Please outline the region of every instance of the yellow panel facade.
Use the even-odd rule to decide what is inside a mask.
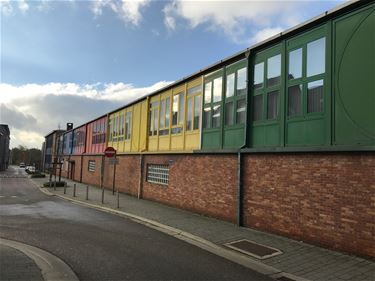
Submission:
[[[149,122],[148,116],[148,112],[149,104],[148,100],[144,100],[146,101],[141,102],[140,122],[139,142],[139,151],[143,152],[147,150],[147,143],[148,125],[148,120]]]
[[[153,152],[166,152],[170,151],[177,152],[190,152],[200,148],[201,107],[202,93],[202,78],[200,78],[190,81],[177,87],[150,98],[149,106],[147,111],[149,118],[147,133],[148,139],[148,151]]]

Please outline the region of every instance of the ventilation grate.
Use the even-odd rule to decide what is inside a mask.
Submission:
[[[231,242],[225,244],[225,246],[245,254],[249,255],[258,259],[264,259],[278,255],[282,253],[280,250],[251,241],[250,240],[242,239],[243,240],[239,240]]]

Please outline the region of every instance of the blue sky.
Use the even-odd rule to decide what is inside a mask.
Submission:
[[[345,1],[158,1],[143,0],[135,1],[106,0],[96,1],[17,1],[1,0],[1,28],[0,123],[9,123],[12,133],[12,146],[23,144],[30,146],[39,146],[43,136],[56,127],[71,121],[78,125],[136,98],[190,74],[272,35],[309,19],[340,4]],[[13,116],[23,116],[24,120],[33,120],[35,129],[12,121]],[[55,107],[47,102],[62,103],[61,114],[48,111],[48,107]],[[45,116],[38,112],[35,101],[45,104],[46,111]],[[70,115],[67,121],[66,114],[73,108],[82,114]],[[80,104],[69,104],[70,99],[73,103],[78,98],[83,99]],[[92,108],[84,107],[86,101]],[[64,99],[64,103],[58,102],[59,98]],[[48,113],[55,115],[48,118]],[[51,95],[57,98],[51,100]]]

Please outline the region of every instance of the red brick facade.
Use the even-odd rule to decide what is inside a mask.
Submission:
[[[244,154],[242,163],[243,209],[243,222],[245,226],[283,235],[295,239],[359,255],[375,257],[375,153],[290,153]],[[118,155],[119,163],[116,167],[115,187],[125,193],[206,215],[236,223],[237,195],[237,154],[212,154],[158,155],[142,155],[143,160],[141,176],[141,155]],[[84,155],[82,165],[82,182],[100,186],[102,156]],[[147,182],[147,164],[169,164],[169,186]],[[113,167],[105,160],[104,184],[106,188],[113,189]],[[75,166],[74,179],[79,181],[81,172],[81,156],[71,156]],[[88,160],[95,160],[95,172],[88,171]]]
[[[257,154],[247,155],[244,160],[244,222],[246,226],[255,228],[335,249],[353,253],[375,257],[375,153],[311,153],[309,154]]]

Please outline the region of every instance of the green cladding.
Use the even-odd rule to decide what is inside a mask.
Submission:
[[[351,14],[334,22],[334,46],[336,50],[334,58],[334,71],[335,107],[334,124],[335,128],[334,137],[334,143],[338,145],[375,145],[375,4],[371,6],[356,13]]]

